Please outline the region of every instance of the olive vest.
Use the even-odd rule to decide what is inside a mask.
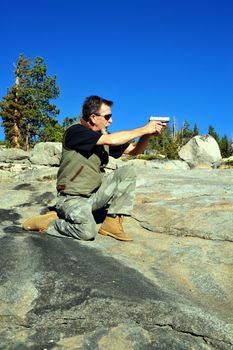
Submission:
[[[102,178],[104,170],[104,166],[108,163],[109,146],[100,146],[96,145],[91,153],[87,155],[82,154],[75,150],[70,149],[66,147],[64,142],[66,133],[65,134],[63,140],[61,161],[57,176],[57,189],[59,193],[64,194],[76,195],[85,196],[89,197],[92,193],[98,189],[102,182]]]

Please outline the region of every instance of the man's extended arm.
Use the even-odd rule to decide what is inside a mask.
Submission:
[[[149,136],[155,134],[159,134],[164,126],[166,125],[162,123],[154,121],[149,121],[145,126],[127,131],[114,132],[114,133],[109,134],[105,134],[100,137],[97,143],[99,145],[107,145],[114,146],[123,144],[132,140],[136,138],[140,137],[139,142],[139,147],[141,148],[144,143]],[[140,141],[141,137],[143,141]],[[148,137],[144,137],[142,136],[147,136]]]

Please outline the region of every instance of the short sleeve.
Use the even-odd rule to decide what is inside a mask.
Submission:
[[[109,149],[109,155],[115,158],[119,158],[124,152],[129,145],[129,143],[124,143],[124,144],[116,146],[110,146]]]
[[[68,128],[65,135],[65,139],[64,141],[65,147],[79,151],[82,151],[89,152],[93,150],[102,134],[99,132],[94,131],[80,124],[76,124]]]

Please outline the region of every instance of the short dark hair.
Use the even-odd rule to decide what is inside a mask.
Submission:
[[[105,99],[95,95],[94,95],[87,97],[84,102],[82,108],[82,116],[84,120],[88,121],[89,118],[91,114],[99,113],[100,108],[103,103],[110,107],[113,105],[113,102],[109,100]]]

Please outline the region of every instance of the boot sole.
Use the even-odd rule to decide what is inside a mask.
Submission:
[[[116,240],[125,241],[132,241],[134,240],[130,237],[126,238],[128,237],[120,237],[112,233],[106,231],[102,229],[100,229],[98,233],[105,236],[109,236],[116,239]]]

